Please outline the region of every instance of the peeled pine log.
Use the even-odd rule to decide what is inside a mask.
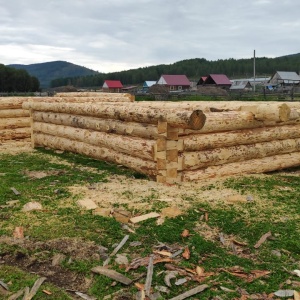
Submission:
[[[273,156],[239,162],[229,163],[224,165],[207,167],[208,168],[191,171],[184,171],[182,175],[182,181],[195,181],[208,179],[213,178],[218,178],[226,176],[262,173],[285,169],[286,168],[300,166],[300,152],[292,152],[294,153],[275,155]]]
[[[39,132],[56,136],[67,138],[71,140],[74,140],[97,146],[109,148],[119,152],[125,153],[131,155],[150,160],[154,160],[154,149],[155,141],[117,135],[83,129],[80,129],[68,126],[58,125],[46,123],[34,122],[33,127],[34,132]]]
[[[34,121],[49,123],[60,125],[70,126],[78,128],[88,129],[100,131],[108,133],[112,133],[131,136],[140,137],[148,139],[154,139],[158,138],[157,126],[150,124],[130,122],[126,122],[117,120],[105,119],[101,119],[87,116],[83,116],[66,114],[59,113],[45,112],[33,111],[32,116]]]
[[[242,145],[234,146],[223,148],[219,148],[208,150],[196,152],[187,152],[183,153],[183,169],[186,170],[188,169],[193,170],[210,166],[226,164],[234,162],[243,161],[252,159],[257,158],[261,158],[278,154],[282,154],[287,153],[296,152],[300,151],[300,138],[296,139],[291,139],[267,142],[263,143],[258,143],[247,145]]]
[[[7,109],[15,109],[20,108],[21,110],[23,102],[26,102],[27,100],[27,98],[23,97],[3,97],[1,98],[0,99],[0,110]]]
[[[275,103],[263,103],[265,104],[260,104],[252,106],[244,105],[246,106],[241,106],[241,111],[248,111],[252,112],[257,120],[266,120],[271,121],[284,122],[289,120],[290,113],[291,111],[290,107],[286,104],[285,103],[281,104]]]
[[[267,127],[248,129],[207,134],[198,134],[186,136],[182,137],[184,147],[184,151],[198,151],[210,149],[214,149],[222,147],[226,147],[238,145],[244,145],[270,141],[275,140],[280,140],[300,138],[300,125],[285,125],[283,126]]]
[[[99,104],[93,103],[84,104],[82,103],[54,103],[32,102],[27,102],[23,104],[23,109],[30,109],[47,112],[49,111],[53,112],[80,115],[87,115],[101,118],[114,119],[124,121],[156,124],[160,121],[166,121],[172,126],[182,128],[201,129],[205,122],[205,116],[202,111],[196,110],[197,111],[166,110],[150,108],[144,108],[137,105],[133,106],[119,103],[115,106],[104,103]]]
[[[0,118],[12,118],[25,117],[29,117],[29,115],[30,115],[28,110],[20,109],[2,109],[4,110],[0,110]]]
[[[101,102],[110,103],[114,103],[119,102],[124,104],[125,103],[131,103],[131,99],[127,98],[115,97],[111,97],[107,96],[103,97],[77,97],[71,96],[67,97],[59,97],[53,96],[55,97],[34,97],[28,98],[29,103],[30,102],[39,102],[60,103],[103,103]]]
[[[186,129],[180,134],[183,135],[202,133],[209,133],[226,131],[255,128],[263,127],[264,123],[261,121],[255,120],[254,116],[251,112],[230,111],[226,112],[217,112],[205,113],[206,121],[203,127],[199,130],[194,130]]]
[[[159,108],[168,109],[175,109],[173,108],[188,110],[201,110],[205,113],[213,112],[232,111],[245,111],[252,112],[256,120],[270,121],[283,122],[296,119],[300,117],[300,103],[290,102],[256,102],[250,101],[246,102],[240,101],[232,101],[228,102],[222,101],[223,102],[215,101],[182,101],[178,102],[166,101],[139,101],[138,105],[145,107]]]
[[[122,99],[119,101],[134,101],[135,98],[134,95],[132,95],[128,93],[115,93],[95,92],[67,92],[65,93],[57,93],[56,92],[55,97],[96,97],[100,99],[103,98],[118,99]]]
[[[22,118],[0,118],[0,130],[6,129],[10,129],[26,127],[30,127],[30,118],[28,117],[24,117]]]
[[[152,161],[145,160],[132,156],[118,152],[108,148],[95,146],[85,143],[60,137],[44,134],[38,133],[34,135],[34,140],[36,145],[49,147],[53,149],[58,149],[86,155],[90,157],[115,163],[123,165],[132,169],[138,172],[152,176],[157,176],[156,164]]]
[[[1,130],[0,133],[0,141],[7,140],[16,140],[30,138],[31,134],[31,130],[30,127],[25,127],[23,128],[9,129]]]

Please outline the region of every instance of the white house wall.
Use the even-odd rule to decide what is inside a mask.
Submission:
[[[167,84],[167,83],[163,77],[162,77],[158,80],[157,84],[159,84],[163,85]]]

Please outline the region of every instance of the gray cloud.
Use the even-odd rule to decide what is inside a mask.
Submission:
[[[183,59],[203,57],[209,60],[232,58],[250,58],[255,48],[258,56],[277,56],[298,53],[300,22],[298,18],[300,2],[289,0],[254,0],[250,1],[230,0],[199,0],[112,0],[108,1],[76,0],[49,0],[44,2],[35,0],[0,0],[0,63],[6,64],[17,63],[29,64],[57,60],[64,60],[103,72],[121,70],[166,63],[172,63]]]

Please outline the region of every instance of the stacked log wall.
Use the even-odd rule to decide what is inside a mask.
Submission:
[[[141,107],[127,103],[117,102],[113,105],[107,102],[100,103],[92,102],[87,103],[58,101],[47,102],[34,99],[23,104],[23,108],[31,111],[32,123],[32,139],[33,147],[43,146],[80,153],[96,158],[124,165],[130,168],[156,178],[165,177],[160,182],[169,182],[166,177],[171,177],[172,181],[178,178],[168,174],[176,173],[177,167],[168,165],[165,172],[158,168],[158,160],[157,149],[158,141],[164,135],[171,141],[167,141],[167,158],[169,158],[172,147],[174,134],[170,132],[186,129],[201,129],[205,122],[205,115],[200,111],[165,109],[146,107]],[[165,124],[169,131],[162,134],[162,127],[157,124]],[[177,153],[172,153],[172,162],[177,159]],[[177,132],[177,140],[179,136]]]
[[[225,111],[220,108],[206,113],[206,122],[201,130],[183,130],[180,134],[183,146],[182,156],[183,162],[182,181],[204,180],[211,178],[241,174],[260,173],[268,172],[296,166],[300,166],[300,120],[299,115],[293,115],[292,112],[300,107],[299,103],[257,103],[255,106],[251,103],[245,103],[241,104],[232,103],[235,110],[229,111],[229,103]]]
[[[13,139],[24,135],[25,127],[27,136],[31,133],[32,147],[43,146],[79,153],[103,160],[120,164],[150,176],[163,183],[175,183],[183,181],[203,180],[215,177],[242,174],[267,172],[300,165],[300,102],[294,102],[201,102],[162,102],[158,101],[148,102],[133,102],[132,97],[127,94],[89,93],[71,94],[56,94],[55,97],[37,97],[25,99],[0,99],[0,135]]]
[[[22,105],[24,101],[27,101],[27,98],[9,97],[0,98],[0,143],[5,142],[11,140],[18,140],[29,139],[31,134],[30,123],[30,116],[28,110],[22,109]]]

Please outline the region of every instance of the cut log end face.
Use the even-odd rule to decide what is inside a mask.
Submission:
[[[206,121],[206,116],[203,112],[202,110],[196,110],[192,112],[190,119],[190,124],[189,124],[191,128],[192,129],[196,130],[200,130],[204,125]]]

